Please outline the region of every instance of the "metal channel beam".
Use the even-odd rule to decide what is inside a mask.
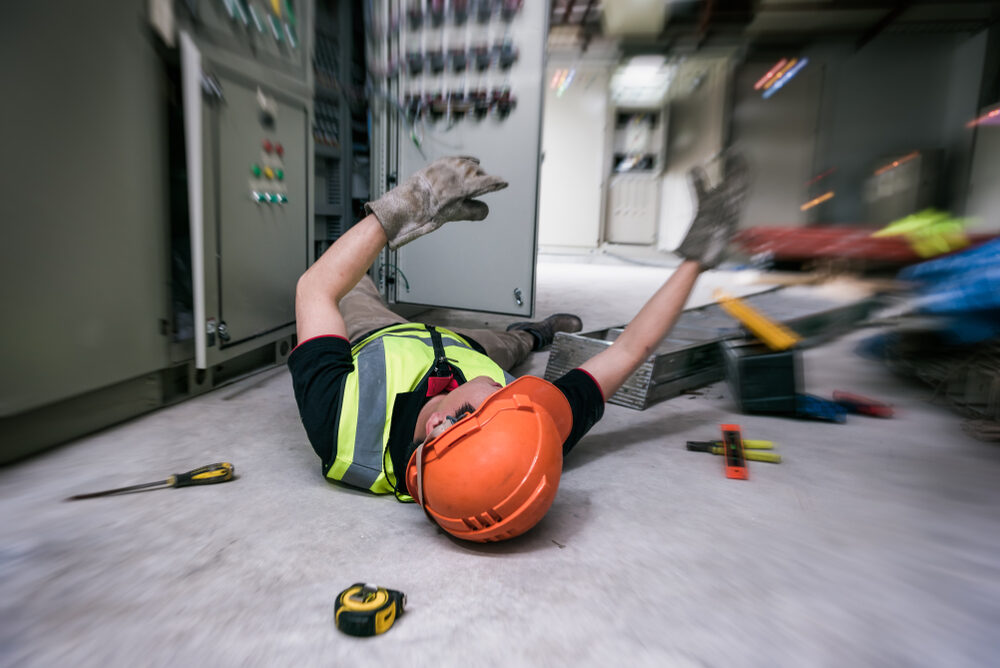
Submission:
[[[715,303],[684,311],[670,335],[607,402],[640,410],[659,402],[722,379],[724,375],[724,362],[720,342],[744,336],[742,328]],[[876,299],[865,299],[847,303],[788,295],[782,287],[744,298],[751,305],[790,327],[804,338],[799,348],[814,346],[847,332],[858,322],[866,318],[877,304]],[[607,348],[625,328],[623,326],[575,334],[560,333],[556,335],[544,376],[549,381],[556,379]]]

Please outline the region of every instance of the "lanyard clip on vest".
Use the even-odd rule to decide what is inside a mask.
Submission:
[[[428,387],[427,396],[434,396],[446,390],[450,390],[457,386],[454,370],[447,360],[441,334],[432,326],[427,326],[431,338],[435,360],[427,378]]]

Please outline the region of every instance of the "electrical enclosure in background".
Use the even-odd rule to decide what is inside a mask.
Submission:
[[[383,269],[390,299],[398,303],[437,306],[530,316],[533,310],[536,231],[544,53],[548,19],[548,2],[435,0],[400,2],[385,0],[372,2],[368,16],[368,68],[375,84],[373,162],[373,197],[439,157],[451,155],[478,156],[487,172],[504,177],[511,184],[505,190],[483,196],[492,211],[484,222],[455,222],[398,250]]]

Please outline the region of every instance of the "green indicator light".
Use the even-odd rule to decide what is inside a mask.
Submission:
[[[275,171],[275,175],[276,179],[280,181],[283,180],[284,174],[283,170],[282,169],[278,169],[276,170]]]
[[[261,169],[259,165],[255,163],[251,165],[251,171],[254,177],[260,177],[261,173]]]

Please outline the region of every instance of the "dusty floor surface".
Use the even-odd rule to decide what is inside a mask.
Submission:
[[[720,383],[640,412],[613,406],[567,460],[558,496],[548,516],[530,534],[503,544],[482,546],[454,541],[430,524],[418,508],[325,483],[299,422],[286,369],[275,369],[0,470],[0,666],[385,666],[994,666],[1000,645],[1000,447],[967,438],[956,415],[932,402],[929,390],[902,382],[851,352],[861,332],[805,354],[806,390],[819,395],[843,388],[890,400],[900,412],[891,422],[853,416],[844,426],[737,414],[727,387]],[[540,265],[538,312],[579,311],[590,330],[626,322],[670,270],[554,262]],[[335,594],[359,580],[404,590],[409,610],[386,635],[361,641],[338,633],[332,623]],[[747,483],[724,479],[721,459],[684,450],[686,439],[709,439],[729,420],[742,423],[746,437],[776,440],[783,464],[753,464]],[[61,502],[66,495],[145,480],[220,459],[235,462],[240,479],[214,488],[174,489],[73,503]],[[733,278],[724,272],[702,277],[693,305]],[[511,320],[481,314],[452,314],[456,324],[499,325]],[[541,374],[547,358],[543,352],[515,371]]]

